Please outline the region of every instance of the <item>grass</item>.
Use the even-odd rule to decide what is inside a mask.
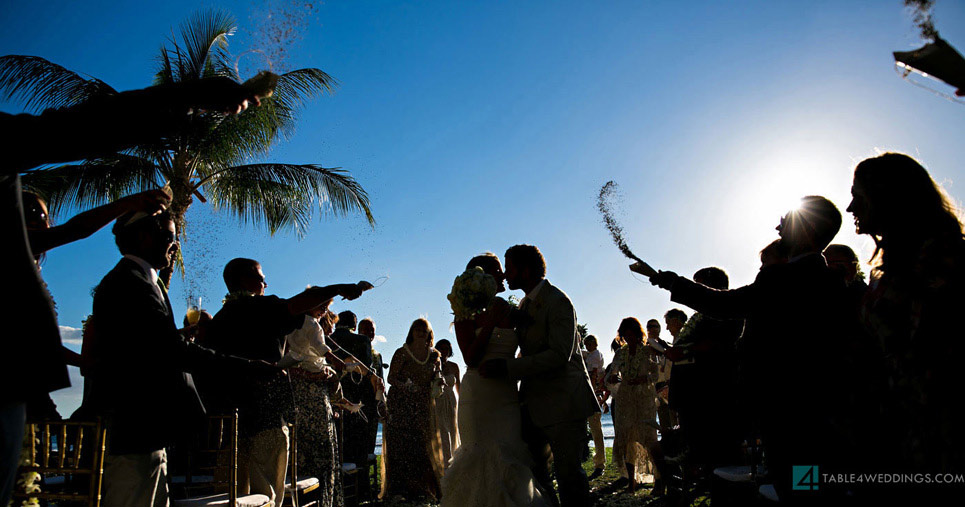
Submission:
[[[663,497],[654,497],[650,495],[652,484],[645,484],[638,487],[636,492],[632,494],[628,493],[625,488],[616,489],[612,487],[612,483],[620,477],[619,469],[613,464],[612,455],[612,448],[606,448],[607,457],[604,472],[601,476],[590,481],[592,505],[604,507],[644,506],[653,507],[666,507],[671,504]],[[395,502],[388,500],[384,502],[379,501],[363,504],[372,506],[411,507],[434,506],[439,504],[423,502]],[[711,505],[708,497],[697,497],[691,505],[693,507]],[[593,472],[594,468],[592,457],[582,465],[588,476]],[[595,451],[591,442],[591,454]],[[380,455],[377,459],[381,459]]]

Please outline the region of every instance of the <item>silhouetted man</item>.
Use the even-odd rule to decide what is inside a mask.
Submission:
[[[830,201],[817,195],[802,198],[801,208],[786,213],[776,229],[790,256],[790,261],[761,270],[752,284],[734,290],[718,290],[684,279],[671,272],[661,272],[650,279],[654,284],[671,291],[671,299],[708,315],[724,318],[745,318],[762,337],[763,354],[768,363],[762,366],[767,381],[762,402],[770,405],[764,416],[762,431],[771,474],[780,497],[786,500],[820,501],[821,495],[836,494],[832,485],[821,484],[820,492],[792,490],[792,465],[821,465],[820,472],[833,472],[839,464],[839,456],[846,451],[846,444],[835,420],[844,410],[842,402],[846,397],[836,379],[843,366],[832,344],[838,343],[847,317],[843,282],[828,267],[821,253],[837,233],[841,223],[841,214]]]
[[[371,383],[365,380],[356,373],[349,373],[343,376],[341,382],[343,397],[354,403],[362,402],[363,406],[359,413],[343,412],[342,430],[343,462],[354,463],[361,468],[366,463],[369,452],[368,435],[370,431],[368,420],[377,419],[377,406],[373,389]],[[352,355],[367,369],[373,363],[371,339],[354,332],[357,327],[357,317],[352,311],[342,311],[339,316],[335,331],[330,338],[339,347],[333,347],[337,356],[344,361]]]
[[[13,334],[0,342],[0,386],[21,385],[19,389],[4,389],[0,396],[0,505],[7,505],[11,495],[22,445],[26,411],[25,402],[70,385],[53,304],[40,276],[26,235],[19,173],[46,163],[65,162],[94,157],[115,152],[140,143],[156,141],[188,120],[188,111],[194,108],[237,113],[258,100],[243,86],[227,78],[219,77],[119,93],[105,90],[83,103],[72,107],[46,111],[40,115],[0,113],[0,150],[4,155],[0,163],[0,233],[4,246],[0,251],[0,265],[4,265],[7,284],[16,289],[16,297],[9,298],[0,310],[3,322],[30,322],[30,336]]]
[[[253,259],[237,258],[228,262],[222,275],[229,291],[224,305],[208,326],[208,335],[213,347],[238,356],[276,363],[283,357],[287,335],[302,326],[306,313],[339,295],[347,299],[354,299],[362,295],[362,284],[339,284],[322,287],[312,287],[288,299],[265,294],[266,280],[260,264]],[[276,507],[280,507],[284,496],[284,486],[288,456],[289,437],[286,422],[294,420],[293,393],[287,376],[280,373],[268,379],[237,378],[228,384],[228,398],[239,408],[239,491],[244,494],[263,494],[272,499]]]
[[[733,406],[737,396],[735,344],[741,332],[743,321],[733,319],[720,319],[698,312],[690,318],[672,348],[667,351],[667,356],[674,361],[670,384],[669,400],[673,409],[678,413],[683,437],[690,450],[687,460],[695,464],[708,465],[720,464],[737,458],[740,436],[734,417],[720,417]],[[693,276],[697,283],[723,291],[729,287],[729,276],[716,266],[699,269]]]
[[[551,459],[560,492],[562,506],[584,506],[589,504],[589,484],[581,463],[581,451],[585,443],[587,417],[600,410],[581,355],[574,308],[566,294],[545,280],[546,267],[545,260],[537,247],[530,245],[515,245],[505,252],[505,278],[510,289],[521,289],[526,293],[519,306],[521,320],[516,329],[522,356],[511,360],[493,359],[480,364],[480,374],[488,378],[508,377],[521,380],[520,389],[522,434],[535,460],[534,474],[546,499],[555,503],[556,498],[550,474]]]
[[[177,329],[166,289],[158,283],[158,270],[169,266],[177,247],[174,220],[166,213],[139,218],[131,212],[119,218],[113,229],[119,251],[124,256],[96,287],[93,304],[93,317],[97,322],[97,337],[92,350],[96,366],[91,373],[90,408],[106,420],[108,444],[104,475],[104,506],[167,505],[166,467],[166,448],[180,430],[191,427],[204,412],[189,371],[209,370],[230,371],[249,376],[277,371],[266,364],[225,356],[192,343]]]

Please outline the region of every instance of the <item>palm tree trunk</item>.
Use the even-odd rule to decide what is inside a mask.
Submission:
[[[183,260],[183,255],[180,249],[180,240],[182,239],[186,222],[186,213],[192,203],[192,199],[191,194],[193,190],[189,183],[175,179],[169,182],[172,193],[172,200],[169,211],[175,223],[179,245],[179,249],[175,257],[171,266],[163,269],[159,272],[159,277],[164,283],[166,287],[170,287],[170,282],[172,278],[175,268],[179,269],[183,279],[185,275],[185,268]]]

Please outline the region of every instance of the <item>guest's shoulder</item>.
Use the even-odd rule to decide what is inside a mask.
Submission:
[[[95,297],[99,292],[109,290],[119,286],[128,285],[133,281],[137,280],[137,272],[138,266],[129,260],[122,258],[102,279],[95,290]]]
[[[560,288],[552,284],[547,280],[545,280],[545,284],[540,290],[539,298],[549,303],[562,302],[572,305],[571,301],[567,294]]]

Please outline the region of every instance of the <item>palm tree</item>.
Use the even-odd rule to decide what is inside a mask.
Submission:
[[[272,97],[261,101],[262,105],[232,117],[208,112],[192,114],[174,135],[109,156],[30,171],[23,175],[23,185],[46,198],[53,212],[73,208],[88,208],[109,202],[129,193],[157,188],[167,183],[173,193],[171,209],[181,235],[193,195],[217,209],[226,209],[242,222],[267,226],[272,235],[279,230],[293,230],[300,238],[306,233],[315,210],[340,217],[355,212],[363,212],[370,225],[375,225],[367,193],[345,170],[312,164],[251,163],[267,155],[274,143],[294,132],[297,110],[308,100],[333,89],[337,82],[319,68],[305,68],[281,74]],[[235,19],[225,11],[211,10],[197,13],[180,27],[181,42],[171,39],[170,48],[162,47],[153,84],[157,85],[183,82],[221,75],[241,81],[228,52],[227,38],[235,31]],[[20,100],[28,112],[75,105],[98,95],[118,93],[103,81],[83,76],[37,56],[8,55],[0,58],[0,92],[6,100]]]

